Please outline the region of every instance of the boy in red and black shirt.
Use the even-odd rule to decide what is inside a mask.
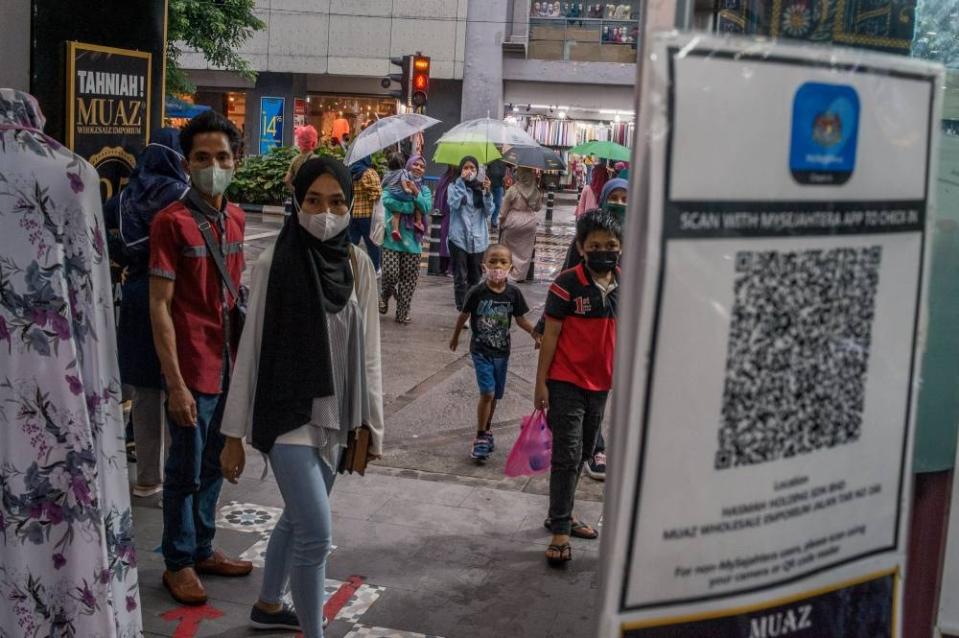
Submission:
[[[547,420],[553,435],[552,465],[550,479],[550,506],[547,524],[553,534],[546,556],[550,565],[560,565],[571,559],[570,534],[585,538],[596,538],[599,534],[588,525],[573,519],[574,497],[582,466],[592,455],[612,381],[613,361],[616,333],[616,310],[618,291],[618,263],[621,251],[622,230],[619,221],[608,213],[598,209],[586,213],[577,222],[577,248],[584,259],[583,263],[561,273],[550,287],[545,310],[546,321],[538,365],[534,403],[537,409],[548,409]]]

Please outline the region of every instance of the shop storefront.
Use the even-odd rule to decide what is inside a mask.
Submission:
[[[370,123],[380,118],[397,114],[397,101],[391,97],[353,96],[325,94],[311,94],[306,97],[305,122],[316,128],[322,141],[329,142],[342,141],[345,135],[352,139]]]
[[[595,3],[530,2],[529,58],[537,59],[581,61],[588,62],[635,62],[638,37],[639,1],[613,4]]]
[[[246,125],[247,97],[246,91],[234,90],[201,90],[197,91],[192,101],[198,105],[207,106],[227,116],[240,131],[244,130]]]
[[[635,130],[634,113],[630,110],[605,109],[597,110],[572,109],[563,105],[516,105],[508,104],[505,109],[507,121],[513,123],[527,131],[537,142],[556,151],[564,161],[569,169],[559,177],[558,187],[565,190],[578,190],[584,183],[588,175],[590,158],[581,157],[570,153],[571,148],[589,141],[612,141],[632,148]]]

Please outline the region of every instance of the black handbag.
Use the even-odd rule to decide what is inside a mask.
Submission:
[[[184,200],[194,219],[203,238],[208,254],[212,257],[222,282],[235,302],[231,310],[225,311],[225,321],[228,341],[234,349],[238,348],[239,342],[246,320],[248,297],[249,292],[246,286],[237,287],[230,276],[225,263],[225,258],[221,247],[213,236],[209,219],[202,211],[203,207],[212,208],[198,196],[191,188]]]

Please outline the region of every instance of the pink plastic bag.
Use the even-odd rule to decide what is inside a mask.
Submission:
[[[537,410],[523,419],[520,434],[507,459],[504,472],[507,477],[533,476],[547,472],[550,468],[552,445],[552,434],[543,411]]]

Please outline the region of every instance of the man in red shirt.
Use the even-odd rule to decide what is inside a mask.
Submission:
[[[545,308],[545,326],[538,364],[534,405],[536,409],[548,409],[548,423],[553,435],[548,526],[553,535],[545,557],[550,565],[559,566],[571,560],[570,535],[586,538],[598,538],[598,532],[586,524],[573,518],[574,497],[583,464],[592,456],[612,381],[618,289],[618,263],[621,252],[622,226],[616,217],[599,208],[586,213],[577,221],[576,246],[584,261],[574,268],[562,272],[550,287]]]
[[[219,246],[234,290],[238,289],[243,268],[244,211],[224,198],[224,193],[232,178],[239,133],[223,115],[209,111],[193,119],[182,131],[180,138],[192,187],[185,196],[156,215],[150,229],[150,308],[154,339],[166,387],[171,441],[165,472],[163,499],[164,524],[162,549],[167,568],[162,581],[177,602],[201,605],[207,598],[197,573],[231,576],[248,575],[253,563],[231,559],[213,548],[217,502],[223,479],[218,458],[225,442],[219,430],[232,364],[230,313],[237,304],[207,247],[199,219]]]

